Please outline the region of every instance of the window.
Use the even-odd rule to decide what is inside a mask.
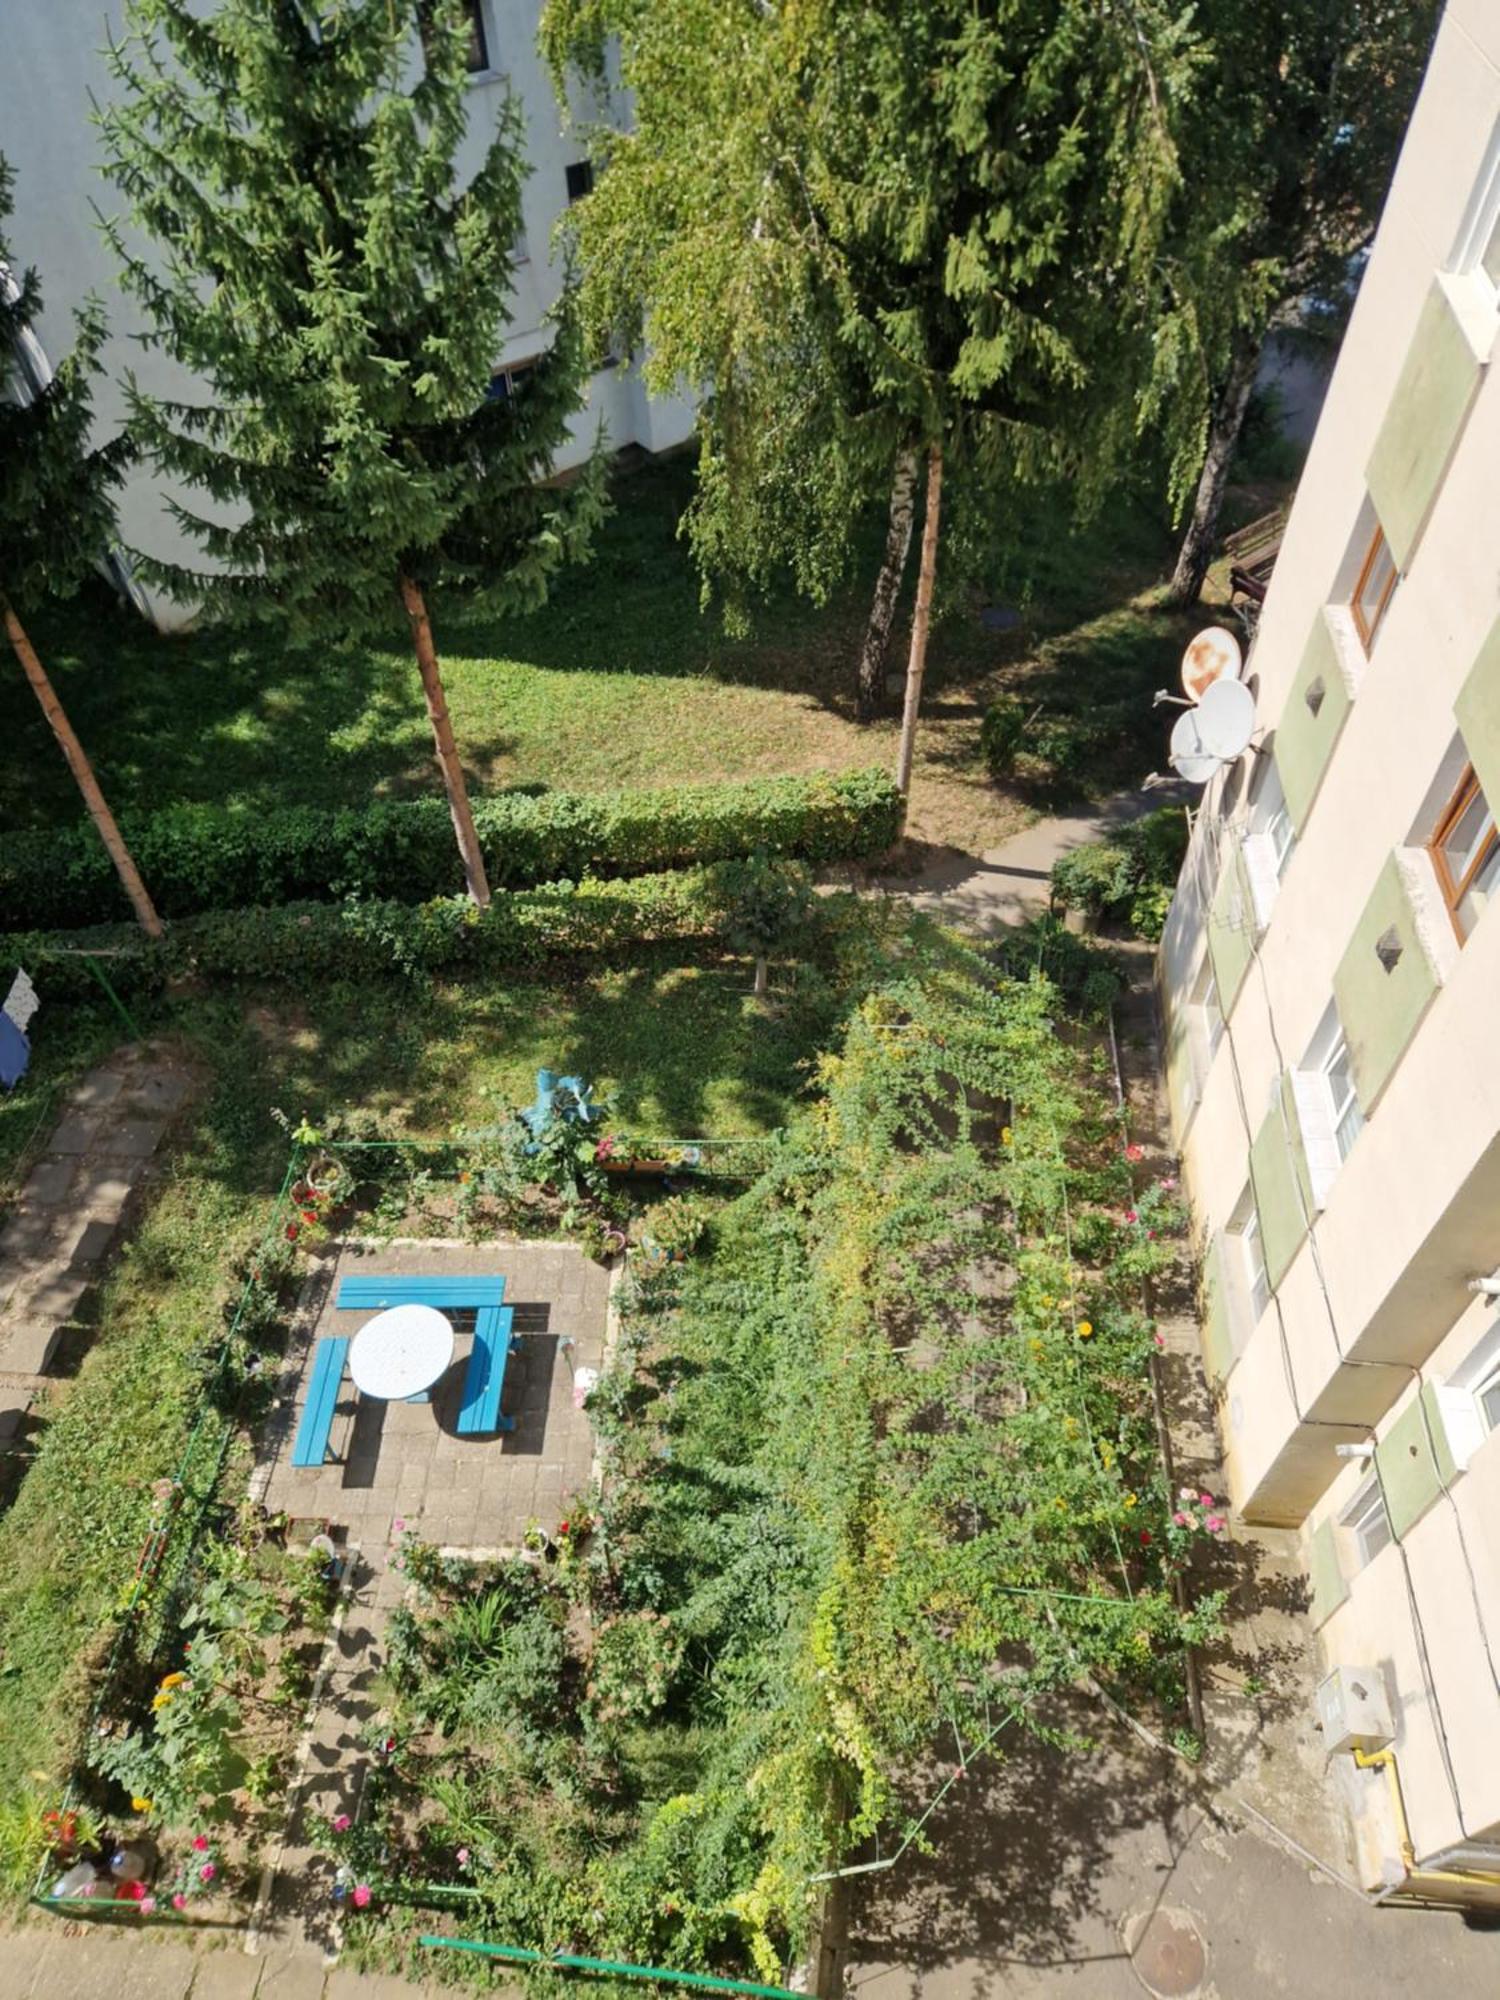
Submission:
[[[1228,1224],[1228,1234],[1237,1246],[1241,1262],[1241,1273],[1251,1326],[1257,1323],[1269,1305],[1271,1293],[1265,1262],[1258,1213],[1251,1188],[1247,1185]]]
[[[1200,1074],[1206,1076],[1224,1031],[1224,1022],[1211,955],[1205,952],[1204,959],[1191,991],[1189,1004],[1193,1011],[1193,1025],[1200,1058]]]
[[[565,171],[567,199],[570,205],[581,199],[591,192],[594,180],[593,165],[589,160],[567,164]]]
[[[1471,276],[1487,289],[1495,303],[1500,304],[1500,125],[1492,136],[1484,164],[1469,205],[1452,264],[1454,270]]]
[[[1474,1455],[1492,1433],[1500,1432],[1500,1322],[1493,1321],[1449,1379],[1437,1385],[1436,1400],[1455,1466],[1466,1469]]]
[[[464,0],[463,11],[467,18],[469,33],[466,67],[470,75],[490,70],[490,65],[481,0]],[[418,26],[425,51],[430,49],[430,40],[434,22],[436,0],[420,0],[418,11]]]
[[[537,366],[534,357],[494,370],[486,392],[486,401],[509,401],[515,396]]]
[[[1370,653],[1398,579],[1398,573],[1382,529],[1377,523],[1360,568],[1350,601],[1350,611],[1366,655]]]
[[[1308,1051],[1303,1068],[1318,1077],[1325,1093],[1329,1122],[1341,1160],[1346,1159],[1364,1126],[1364,1118],[1356,1095],[1346,1039],[1335,1007],[1331,1004]]]
[[[1428,844],[1436,875],[1457,934],[1461,942],[1469,935],[1500,882],[1500,841],[1493,812],[1481,787],[1471,764],[1465,770]]]
[[[1500,1431],[1500,1354],[1491,1358],[1489,1372],[1471,1390],[1475,1406],[1486,1432]]]
[[[1258,927],[1263,930],[1269,923],[1281,881],[1295,845],[1295,832],[1273,754],[1261,758],[1250,809],[1249,828],[1243,851]]]
[[[1393,1539],[1389,1518],[1377,1477],[1372,1473],[1361,1485],[1353,1499],[1340,1516],[1340,1524],[1353,1538],[1362,1567],[1372,1561]]]

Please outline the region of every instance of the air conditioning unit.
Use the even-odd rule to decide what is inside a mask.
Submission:
[[[1369,1752],[1383,1748],[1393,1740],[1394,1730],[1382,1673],[1375,1669],[1342,1665],[1329,1674],[1316,1689],[1315,1707],[1328,1754],[1358,1750]]]

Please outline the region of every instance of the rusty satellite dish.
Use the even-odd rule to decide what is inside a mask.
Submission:
[[[1237,681],[1244,661],[1239,643],[1232,631],[1220,626],[1211,626],[1199,632],[1187,646],[1181,663],[1181,685],[1189,699],[1198,703],[1209,687],[1222,680]]]

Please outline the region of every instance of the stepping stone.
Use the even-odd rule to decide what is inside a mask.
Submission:
[[[100,1109],[110,1104],[119,1096],[125,1081],[119,1073],[101,1069],[88,1077],[69,1094],[68,1104],[79,1109]]]
[[[54,1323],[45,1323],[30,1317],[26,1324],[12,1330],[3,1349],[4,1365],[8,1373],[40,1375],[45,1373],[57,1341],[59,1326]]]
[[[77,1168],[75,1158],[67,1155],[43,1159],[28,1178],[21,1191],[19,1199],[22,1204],[33,1203],[48,1206],[60,1204],[67,1199]]]
[[[126,1094],[125,1107],[128,1111],[167,1118],[178,1109],[187,1097],[190,1087],[188,1078],[175,1073],[162,1073],[148,1076],[132,1083]]]
[[[45,1321],[54,1329],[72,1318],[90,1282],[89,1276],[69,1270],[55,1276],[32,1296],[27,1312],[35,1319]],[[41,1372],[39,1366],[32,1372]]]
[[[56,1129],[47,1149],[51,1154],[79,1155],[93,1149],[100,1137],[101,1119],[96,1113],[74,1112],[65,1116]]]
[[[159,1121],[143,1118],[127,1119],[107,1136],[100,1148],[102,1152],[127,1158],[144,1158],[153,1153],[161,1138],[163,1127]]]
[[[86,1266],[97,1262],[107,1249],[114,1235],[115,1225],[112,1221],[95,1217],[86,1220],[73,1237],[69,1262],[74,1267]]]

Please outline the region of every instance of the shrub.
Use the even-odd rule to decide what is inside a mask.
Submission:
[[[866,769],[727,784],[594,794],[508,794],[473,799],[474,816],[493,887],[513,889],[588,875],[627,876],[740,857],[758,851],[820,863],[879,854],[900,834],[902,802],[888,771]],[[416,903],[450,894],[458,887],[450,816],[443,800],[424,797],[326,813],[309,806],[257,813],[196,804],[121,818],[122,831],[162,915],[175,918],[224,908],[358,897]],[[11,835],[0,846],[0,903],[17,926],[45,928],[112,921],[126,914],[120,883],[91,823]]]
[[[1136,935],[1151,940],[1160,938],[1187,846],[1187,825],[1180,807],[1164,807],[1125,827],[1112,840],[1088,843],[1063,856],[1054,865],[1050,882],[1054,908],[1081,910],[1094,922],[1106,919],[1125,923]]]
[[[16,933],[0,938],[0,953],[17,964],[45,965],[48,996],[53,1001],[97,994],[97,984],[81,953],[98,955],[116,989],[151,990],[184,976],[226,982],[302,983],[323,978],[364,979],[400,972],[416,978],[437,972],[488,971],[499,976],[569,956],[605,957],[656,942],[723,938],[740,888],[739,863],[727,863],[623,880],[562,881],[498,897],[482,912],[462,896],[413,905],[392,901],[313,902],[212,912],[176,920],[158,942],[125,924],[64,933]]]

